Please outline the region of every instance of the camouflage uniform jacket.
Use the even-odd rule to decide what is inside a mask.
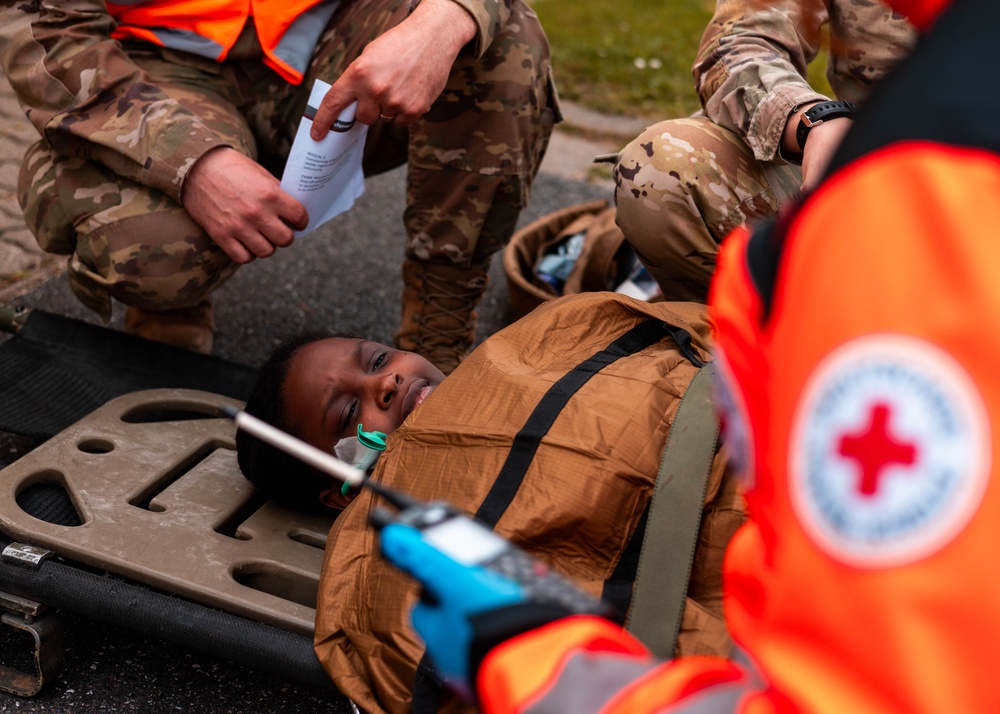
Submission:
[[[830,39],[827,78],[837,98],[861,104],[865,101],[873,84],[913,47],[917,35],[908,21],[879,0],[717,0],[715,13],[702,38],[693,71],[699,96],[708,119],[739,134],[761,162],[775,160],[787,118],[799,104],[828,99],[811,88],[806,79],[806,66],[819,54],[822,29],[828,24]]]
[[[194,163],[212,148],[228,145],[194,114],[154,86],[111,34],[116,22],[108,13],[103,0],[4,0],[0,17],[0,63],[31,123],[56,152],[69,156],[78,156],[102,163],[117,174],[159,190],[179,202],[183,182]],[[478,27],[476,50],[481,56],[510,15],[510,5],[500,0],[454,0],[472,15]]]

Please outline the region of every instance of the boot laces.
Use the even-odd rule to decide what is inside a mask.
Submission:
[[[442,347],[463,345],[469,331],[474,325],[472,314],[485,285],[484,278],[477,278],[464,282],[452,282],[426,272],[423,276],[425,314],[414,316],[414,321],[418,322],[426,328],[427,332],[418,336],[417,340],[421,345]]]

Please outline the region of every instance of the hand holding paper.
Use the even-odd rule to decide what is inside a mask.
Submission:
[[[364,179],[361,163],[368,126],[355,120],[356,102],[346,108],[335,121],[331,130],[321,141],[312,140],[310,133],[316,110],[331,85],[317,79],[310,96],[305,114],[298,128],[281,182],[282,189],[303,203],[309,214],[309,222],[305,229],[295,232],[297,236],[311,231],[323,223],[352,207],[356,199],[364,193]]]

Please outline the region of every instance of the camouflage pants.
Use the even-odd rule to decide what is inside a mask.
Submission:
[[[445,91],[423,118],[405,130],[380,121],[369,130],[363,167],[369,175],[408,163],[407,198],[403,219],[408,235],[405,256],[417,261],[463,267],[483,264],[509,240],[558,117],[551,77],[548,43],[533,11],[520,0],[514,0],[511,18],[481,59],[462,53],[453,66]],[[158,191],[120,176],[101,164],[86,159],[85,145],[78,156],[57,155],[43,140],[28,149],[19,176],[19,198],[27,222],[43,250],[69,255],[69,280],[75,294],[106,320],[111,316],[113,298],[149,311],[193,306],[224,282],[237,268],[175,201]],[[407,17],[411,0],[366,0],[341,4],[317,46],[304,83],[291,86],[263,64],[254,32],[247,32],[222,64],[139,42],[125,43],[126,50],[157,86],[194,113],[235,148],[279,176],[315,77],[333,82],[371,41]],[[116,137],[94,136],[94,140],[114,141]]]
[[[614,169],[618,226],[670,300],[705,302],[720,242],[729,232],[745,222],[774,214],[800,190],[801,172],[797,166],[756,161],[750,149],[736,135],[702,116],[661,122],[649,127],[621,151]]]

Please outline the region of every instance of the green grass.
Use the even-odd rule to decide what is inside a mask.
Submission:
[[[663,118],[689,115],[699,107],[691,73],[691,66],[703,31],[712,15],[715,0],[532,0],[528,0],[540,18],[551,43],[554,73],[560,96],[596,110],[618,115]],[[810,80],[815,86],[826,87],[822,74],[825,60],[821,58],[810,69]]]

